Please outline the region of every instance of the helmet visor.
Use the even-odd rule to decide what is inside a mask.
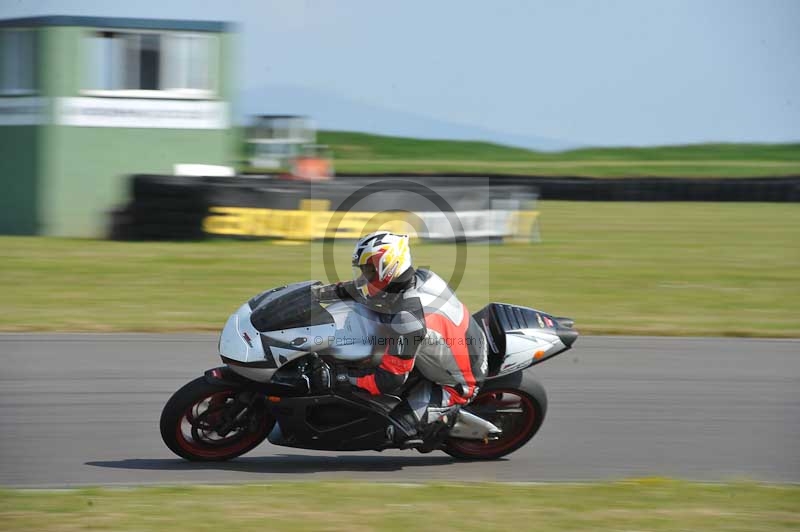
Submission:
[[[368,263],[357,267],[358,268],[360,275],[364,277],[368,282],[372,283],[378,281],[378,273],[373,263],[369,262]]]
[[[378,278],[378,273],[375,267],[372,263],[359,266],[353,266],[353,276],[356,288],[366,297],[375,295],[384,288],[387,283],[380,282]]]

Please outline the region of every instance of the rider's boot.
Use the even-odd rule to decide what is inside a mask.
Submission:
[[[422,453],[427,453],[440,448],[449,434],[451,429],[455,425],[460,408],[459,404],[447,407],[429,407],[426,413],[427,423],[421,427],[421,437],[423,444],[416,449]]]
[[[404,401],[391,412],[390,416],[398,426],[393,435],[393,443],[404,449],[415,448],[422,452],[430,452],[440,447],[456,422],[459,406],[441,407],[429,406],[423,414],[421,421],[408,403]]]
[[[423,444],[423,440],[420,438],[419,427],[420,423],[409,403],[404,401],[392,410],[389,415],[396,425],[391,426],[387,434],[390,443],[394,444],[402,448],[416,448]]]

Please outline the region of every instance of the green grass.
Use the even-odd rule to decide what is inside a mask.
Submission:
[[[538,152],[484,142],[468,141],[428,140],[336,131],[319,131],[318,142],[330,146],[334,153],[336,171],[340,173],[368,174],[373,173],[485,173],[552,176],[573,175],[596,177],[637,177],[656,176],[679,177],[739,177],[800,175],[800,144],[707,144],[642,148],[588,148],[555,153]]]
[[[70,531],[80,529],[127,531],[188,530],[200,531],[239,530],[337,530],[360,531],[457,530],[472,531],[501,530],[532,530],[543,531],[585,530],[594,532],[627,530],[764,531],[797,530],[800,525],[800,487],[743,483],[711,485],[655,479],[609,483],[525,485],[489,484],[423,484],[415,485],[365,484],[346,482],[298,483],[240,486],[65,490],[61,491],[0,491],[0,518],[6,531]]]
[[[538,244],[497,246],[469,244],[464,278],[456,292],[473,312],[490,301],[505,301],[573,317],[582,333],[800,337],[800,207],[792,204],[653,203],[597,203],[543,202],[540,207],[543,242]],[[321,244],[282,245],[262,241],[152,242],[133,243],[43,238],[0,237],[0,331],[116,331],[219,330],[231,312],[250,296],[268,287],[311,278],[325,279]],[[417,243],[412,248],[416,264],[428,266],[450,280],[455,266],[454,246]],[[337,244],[335,255],[340,278],[348,277],[352,242]]]

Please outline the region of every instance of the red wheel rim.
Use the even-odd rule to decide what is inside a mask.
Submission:
[[[492,390],[479,394],[470,404],[468,409],[477,412],[487,408],[518,408],[522,411],[515,415],[516,420],[504,419],[499,424],[489,416],[487,419],[497,424],[503,431],[503,435],[498,439],[485,442],[477,440],[455,439],[450,439],[447,444],[448,448],[466,455],[477,457],[499,454],[512,450],[522,441],[530,435],[538,418],[538,411],[529,397],[515,390]]]
[[[256,430],[236,429],[224,437],[219,435],[208,427],[199,427],[206,424],[218,422],[229,400],[233,400],[235,396],[235,391],[223,391],[209,394],[201,398],[187,408],[183,415],[178,419],[176,427],[176,440],[180,447],[193,455],[204,458],[219,458],[236,454],[261,441],[268,427],[267,419],[263,415],[259,420],[259,424]]]

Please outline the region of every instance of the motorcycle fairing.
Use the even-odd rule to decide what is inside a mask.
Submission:
[[[228,360],[228,365],[210,369],[205,372],[204,377],[207,382],[236,389],[256,391],[266,396],[272,396],[291,397],[308,395],[309,391],[308,383],[296,375],[287,375],[273,378],[270,382],[264,383],[255,382],[233,370],[232,364]]]
[[[267,440],[274,444],[285,446],[319,450],[346,451],[376,450],[387,447],[387,427],[396,424],[388,415],[388,411],[392,405],[379,405],[354,395],[347,398],[336,395],[325,395],[289,398],[270,405],[271,413],[277,421]]]
[[[270,354],[265,351],[261,341],[260,334],[252,324],[250,318],[251,310],[248,304],[244,304],[228,318],[219,339],[218,349],[220,354],[228,358],[241,362],[258,362],[265,361],[274,362]]]
[[[376,312],[353,302],[336,302],[324,307],[311,299],[310,287],[319,281],[305,281],[266,291],[241,306],[229,319],[220,336],[219,351],[224,358],[233,362],[234,371],[257,382],[269,382],[277,369],[310,353],[317,352],[345,362],[358,362],[370,359],[377,364],[385,347],[377,340],[388,336]],[[569,349],[578,334],[572,328],[572,320],[555,317],[535,309],[492,302],[474,315],[487,339],[489,358],[488,378],[496,378],[541,362]]]
[[[318,281],[313,280],[294,283],[265,291],[251,299],[247,303],[252,311],[251,321],[253,326],[260,331],[268,331],[331,323],[332,319],[318,301],[314,300],[311,293],[311,286],[322,284]]]
[[[519,306],[499,303],[491,303],[472,316],[478,322],[487,339],[489,355],[489,379],[515,372],[548,359],[569,349],[578,333],[571,329],[572,321],[566,318],[557,318],[538,310]]]
[[[253,319],[253,299],[248,303],[241,306],[227,321],[219,339],[219,352],[222,357],[235,363],[232,367],[239,374],[257,382],[269,382],[277,369],[312,352],[321,352],[341,361],[356,362],[369,358],[378,361],[385,347],[379,342],[386,334],[375,312],[354,303],[336,302],[321,310],[329,318],[317,320],[317,324],[310,323],[295,327],[273,330],[258,330],[254,323],[264,323]],[[270,303],[271,299],[262,295],[257,310]],[[293,288],[291,284],[286,290],[308,290],[307,286]]]

